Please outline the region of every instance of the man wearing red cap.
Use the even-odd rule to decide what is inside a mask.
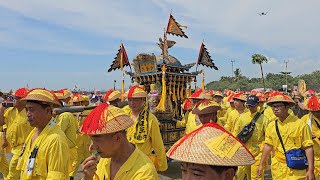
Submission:
[[[165,171],[168,167],[166,158],[164,145],[160,131],[158,119],[150,111],[147,105],[146,98],[148,95],[143,89],[138,86],[134,86],[128,90],[125,95],[128,99],[128,107],[123,108],[126,113],[134,120],[134,124],[129,128],[127,130],[127,136],[130,142],[134,144],[143,152],[153,160],[156,168],[159,171]]]
[[[116,90],[111,89],[107,91],[103,98],[103,101],[106,102],[111,105],[118,107],[118,103],[119,103],[121,99],[120,100],[121,96],[121,92]]]
[[[313,145],[314,151],[314,166],[315,170],[314,170],[316,178],[319,178],[320,180],[320,98],[318,98],[314,95],[307,99],[306,98],[305,105],[306,108],[309,112],[309,114],[307,114],[300,119],[304,121],[307,123],[311,130],[312,135],[312,139],[314,143],[314,147]]]
[[[134,124],[133,120],[121,109],[114,106],[102,103],[91,112],[84,121],[80,131],[84,134],[89,135],[92,140],[92,143],[89,149],[94,153],[83,162],[83,170],[84,176],[83,180],[108,180],[112,179],[116,180],[157,180],[158,176],[155,168],[150,159],[136,146],[128,141],[125,130]]]
[[[188,118],[186,124],[186,128],[185,133],[188,134],[196,129],[198,129],[202,124],[198,116],[195,114],[191,112],[189,113],[188,114]],[[210,95],[209,95],[203,90],[201,89],[196,91],[188,98],[190,99],[192,103],[192,108],[190,109],[193,109],[196,104],[202,100],[206,99],[208,100],[210,99]]]
[[[5,125],[6,129],[4,130],[3,139],[4,147],[8,146],[8,142],[11,147],[11,153],[13,154],[12,158],[10,162],[8,175],[4,179],[18,179],[21,171],[16,170],[16,168],[21,150],[24,143],[29,133],[31,132],[32,128],[27,120],[27,114],[25,109],[26,103],[20,100],[27,95],[27,90],[24,88],[20,88],[15,92],[14,97],[14,106],[7,109],[1,107],[0,114],[0,126]]]

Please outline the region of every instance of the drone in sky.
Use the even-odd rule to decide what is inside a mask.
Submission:
[[[262,12],[257,14],[261,15],[259,16],[264,16],[268,14],[268,12]]]

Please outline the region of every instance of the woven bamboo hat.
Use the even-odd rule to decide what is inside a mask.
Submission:
[[[86,95],[81,95],[85,102],[86,101],[90,101],[89,97]]]
[[[304,106],[307,110],[312,111],[320,111],[320,97],[319,99],[316,95],[310,97],[304,101]]]
[[[295,101],[289,96],[279,92],[276,92],[271,95],[269,97],[267,104],[268,105],[270,106],[272,103],[279,102],[285,102],[289,103],[290,106],[293,106],[295,103]]]
[[[106,93],[103,99],[103,100],[108,102],[113,101],[120,98],[121,96],[121,92],[117,90],[109,89]]]
[[[259,102],[266,102],[266,99],[264,93],[260,92],[259,92],[255,95],[259,98]]]
[[[31,100],[36,101],[43,102],[47,104],[51,104],[55,106],[61,106],[61,105],[56,95],[52,92],[48,90],[42,89],[34,89],[30,91],[29,92],[26,97],[25,97],[20,100],[25,101]]]
[[[28,92],[26,88],[20,88],[16,90],[14,96],[17,97],[23,98],[26,97],[27,93],[28,95]]]
[[[117,107],[103,103],[102,103],[92,111],[91,112],[84,121],[83,124],[80,129],[81,133],[89,135],[108,134],[118,132],[126,129],[133,125],[133,120],[121,109]]]
[[[61,99],[66,99],[70,97],[71,97],[72,93],[70,90],[66,89],[63,89],[59,90],[59,93],[61,93],[63,98]]]
[[[220,126],[213,122],[204,125],[183,137],[172,146],[167,153],[167,155],[169,158],[184,162],[200,164],[208,165],[225,166],[241,166],[250,165],[255,162],[254,157],[246,147],[230,133]]]
[[[73,102],[81,102],[86,101],[83,97],[82,95],[78,94],[73,94],[72,101]]]
[[[215,91],[214,95],[212,96],[217,96],[224,97],[221,91]]]
[[[241,100],[246,102],[247,100],[247,96],[245,94],[241,93],[237,93],[233,95],[233,99],[236,99]]]
[[[54,93],[59,100],[61,100],[65,99],[63,95],[63,93],[57,92],[59,93]]]
[[[197,103],[197,104],[192,111],[193,114],[207,114],[216,112],[221,109],[221,106],[216,102],[208,100],[201,100],[201,101]]]
[[[210,99],[211,98],[209,94],[208,96],[208,92],[207,94],[204,90],[200,89],[196,91],[188,98],[191,99]]]
[[[130,89],[126,91],[125,96],[127,98],[144,98],[148,96],[148,95],[142,88],[137,85],[130,88]]]

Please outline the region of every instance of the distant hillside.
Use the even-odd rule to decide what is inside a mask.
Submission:
[[[242,75],[238,73],[237,76],[233,77],[234,78],[227,76],[222,76],[219,81],[213,81],[209,83],[206,85],[206,89],[210,89],[219,90],[221,91],[225,89],[230,89],[234,90],[239,89],[242,91],[249,91],[256,88],[260,88],[263,87],[262,80],[261,78],[250,78],[243,76]],[[320,90],[320,72],[319,70],[311,73],[312,74],[307,74],[299,75],[295,77],[293,77],[290,75],[287,76],[288,86],[289,89],[292,89],[293,87],[298,85],[298,80],[302,79],[306,82],[307,88],[307,89],[311,89],[316,91],[319,92]],[[285,75],[281,74],[277,74],[269,73],[265,76],[266,84],[266,88],[271,88],[275,90],[282,88],[283,87],[281,86],[286,84]]]

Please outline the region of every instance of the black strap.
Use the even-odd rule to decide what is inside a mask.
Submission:
[[[280,134],[278,126],[278,120],[276,120],[275,125],[276,131],[279,139],[281,143],[282,147],[284,151],[284,155],[286,152],[283,141]]]
[[[313,118],[317,125],[318,129],[320,129],[320,125],[317,121],[317,120]]]

